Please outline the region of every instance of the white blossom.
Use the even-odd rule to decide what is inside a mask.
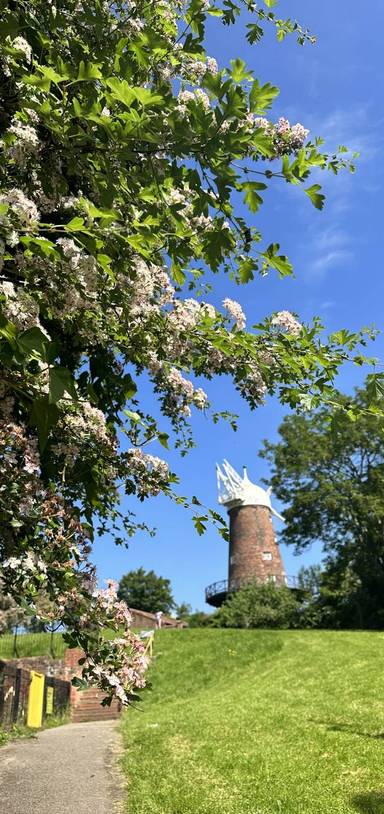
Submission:
[[[8,128],[7,132],[11,134],[14,138],[13,142],[6,148],[6,153],[18,163],[21,164],[25,161],[26,157],[37,152],[39,148],[39,140],[35,128],[29,125],[26,125],[16,119],[12,125]]]
[[[33,201],[26,197],[26,196],[22,190],[17,188],[12,188],[0,194],[0,203],[8,204],[10,208],[22,225],[29,226],[39,220],[39,213],[36,206]]]
[[[17,50],[23,53],[25,58],[27,62],[30,62],[32,57],[32,49],[28,42],[21,36],[17,36],[12,42],[12,47]]]
[[[296,336],[302,332],[302,326],[298,320],[293,316],[291,312],[287,311],[278,312],[273,316],[271,321],[273,326],[279,329],[286,331],[291,334]]]
[[[223,300],[223,305],[234,322],[237,329],[239,330],[243,330],[246,324],[246,320],[245,315],[241,306],[238,302],[233,300],[229,298]]]

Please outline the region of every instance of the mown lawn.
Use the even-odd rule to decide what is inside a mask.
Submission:
[[[363,632],[295,631],[172,630],[156,632],[155,661],[151,673],[154,690],[145,693],[141,711],[129,710],[122,722],[125,748],[123,764],[128,781],[127,813],[132,814],[346,814],[384,814],[384,634]]]

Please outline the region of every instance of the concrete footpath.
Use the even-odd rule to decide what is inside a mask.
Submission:
[[[117,802],[122,799],[122,790],[117,778],[111,775],[110,766],[118,761],[119,737],[116,728],[117,721],[110,720],[66,725],[40,732],[32,739],[15,741],[0,749],[0,814],[112,814],[120,809]]]

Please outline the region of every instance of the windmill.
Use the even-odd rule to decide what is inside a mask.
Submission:
[[[278,585],[287,585],[287,579],[272,522],[272,515],[282,521],[283,517],[271,506],[271,489],[265,489],[250,480],[245,467],[242,477],[228,461],[224,460],[223,464],[216,467],[219,503],[227,509],[229,516],[229,535],[230,539],[229,550],[228,579],[210,586],[206,590],[206,601],[216,607],[222,604],[228,594],[253,581],[261,583],[272,582]]]

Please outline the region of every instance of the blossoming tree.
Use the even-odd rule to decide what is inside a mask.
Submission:
[[[274,313],[248,332],[241,305],[227,297],[221,311],[206,299],[208,274],[229,274],[241,285],[272,272],[284,278],[292,268],[277,244],[264,245],[260,232],[236,212],[236,200],[241,194],[251,213],[257,213],[269,180],[299,185],[318,209],[324,204],[319,185],[307,182],[313,168],[334,171],[349,167],[345,155],[324,154],[302,125],[265,117],[279,90],[270,84],[261,85],[239,58],[224,70],[203,50],[207,16],[219,25],[233,25],[241,9],[248,14],[247,37],[252,44],[262,37],[264,25],[275,26],[279,39],[292,32],[302,44],[312,37],[296,23],[275,17],[271,0],[258,3],[248,0],[157,0],[8,0],[0,24],[1,39],[0,300],[0,551],[2,584],[11,596],[32,608],[40,589],[54,602],[55,616],[66,626],[68,641],[85,649],[84,675],[126,703],[143,683],[146,663],[139,640],[129,631],[129,610],[117,598],[114,584],[97,591],[89,555],[94,529],[108,530],[118,541],[134,532],[141,520],[120,511],[122,493],[143,498],[163,493],[172,497],[175,480],[165,461],[151,454],[149,443],[158,439],[166,448],[169,438],[143,402],[137,377],[146,370],[163,413],[172,426],[177,447],[190,446],[189,419],[193,410],[210,410],[200,379],[226,373],[252,408],[262,403],[266,394],[277,392],[282,402],[294,406],[318,401],[329,391],[339,366],[364,337],[341,332],[325,341],[318,322],[305,327],[289,312]],[[208,513],[193,516],[200,532]],[[103,627],[116,632],[113,636],[103,636]]]

